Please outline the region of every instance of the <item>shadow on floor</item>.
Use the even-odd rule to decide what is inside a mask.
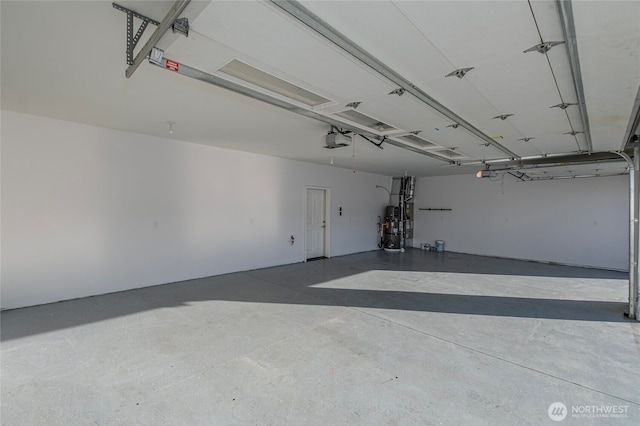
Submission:
[[[315,285],[339,279],[348,278],[371,271],[413,272],[509,275],[590,279],[626,280],[626,273],[461,254],[424,252],[420,250],[410,250],[401,254],[377,251],[320,260],[313,262],[281,266],[162,285],[1,312],[1,341],[62,329],[160,308],[187,306],[192,302],[217,300],[238,302],[341,306],[466,315],[479,315],[521,318],[540,318],[581,321],[629,322],[622,314],[627,305],[621,302],[497,296],[341,288],[313,287]]]
[[[543,277],[612,279],[627,280],[629,276],[627,272],[564,265],[484,256],[450,252],[440,253],[415,249],[409,249],[404,253],[388,253],[381,250],[357,254],[351,256],[365,256],[376,266],[386,266],[386,269],[411,271],[442,272],[465,274],[481,274]],[[348,261],[349,255],[333,259],[340,261],[344,260]]]
[[[359,280],[366,279],[365,273],[372,271],[391,271],[402,281],[402,272],[416,272],[470,274],[494,274],[509,283],[508,275],[535,276],[586,279],[626,279],[626,274],[615,272],[449,253],[434,253],[409,250],[403,254],[370,252],[317,261],[199,279],[7,311],[1,313],[1,340],[3,341],[157,309],[185,306],[195,302],[220,300],[236,302],[334,306],[342,306],[449,314],[525,318],[541,318],[559,320],[611,322],[629,322],[622,314],[627,306],[622,302],[463,294],[431,292],[314,287],[319,284],[360,275]]]

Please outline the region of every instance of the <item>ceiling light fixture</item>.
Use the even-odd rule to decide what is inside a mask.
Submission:
[[[444,76],[446,77],[450,77],[455,76],[461,79],[466,75],[469,71],[474,69],[474,67],[466,67],[468,68],[463,68],[457,69],[446,75]]]
[[[553,41],[549,42],[545,42],[534,46],[522,52],[525,53],[535,51],[540,52],[538,53],[544,54],[550,50],[553,47],[557,45],[565,43],[564,41]]]
[[[368,128],[380,132],[397,130],[392,126],[385,123],[361,113],[355,110],[349,109],[351,110],[347,110],[335,113],[335,115],[341,118],[352,121],[357,124],[362,125]]]
[[[456,152],[457,147],[452,147],[447,149],[441,150],[437,150],[431,151],[437,155],[440,155],[444,156],[448,158],[463,157],[463,154]]]
[[[417,136],[417,133],[411,133],[397,138],[403,141],[410,142],[422,148],[429,148],[438,147],[438,145],[434,143],[423,138]]]
[[[309,107],[316,107],[325,103],[330,102],[330,100],[284,80],[236,59],[230,60],[230,62],[218,69],[218,71],[247,83],[254,85],[303,104]]]

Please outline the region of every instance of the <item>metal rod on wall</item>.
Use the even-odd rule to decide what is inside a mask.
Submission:
[[[636,143],[633,150],[634,154],[633,159],[624,152],[615,152],[620,156],[626,160],[629,166],[629,302],[629,312],[625,314],[631,319],[638,319],[639,314],[638,297],[638,280],[639,276],[638,263],[639,214],[640,210],[638,193],[640,189],[640,146]]]

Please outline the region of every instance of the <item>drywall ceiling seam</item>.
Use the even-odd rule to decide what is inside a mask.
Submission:
[[[126,78],[130,78],[145,58],[148,57],[151,51],[156,45],[165,33],[184,10],[191,0],[177,0],[170,9],[164,18],[145,44],[137,54],[132,64],[126,69],[125,74]]]
[[[444,116],[458,124],[473,135],[488,143],[510,157],[516,159],[520,157],[512,151],[497,142],[493,139],[433,98],[359,46],[296,1],[270,0],[273,4],[325,38],[343,50],[421,101]]]
[[[578,102],[579,109],[587,144],[587,149],[588,153],[593,153],[593,148],[588,115],[585,98],[578,51],[577,42],[571,0],[557,0],[558,10],[560,15],[563,32],[573,80]]]
[[[356,127],[327,116],[293,105],[284,101],[247,87],[215,75],[198,70],[187,65],[170,60],[172,65],[171,69],[167,65],[167,58],[163,57],[160,63],[150,62],[149,63],[163,69],[188,77],[214,85],[257,100],[289,111],[305,117],[314,119],[336,127],[348,130],[355,133],[379,139],[380,135],[360,129]],[[399,142],[391,140],[387,138],[384,142],[388,144],[426,156],[437,160],[446,162],[450,164],[454,162],[444,158]]]

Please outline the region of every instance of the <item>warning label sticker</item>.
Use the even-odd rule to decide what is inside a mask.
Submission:
[[[179,70],[179,63],[172,61],[167,59],[165,65],[166,68],[173,71],[178,72]]]

